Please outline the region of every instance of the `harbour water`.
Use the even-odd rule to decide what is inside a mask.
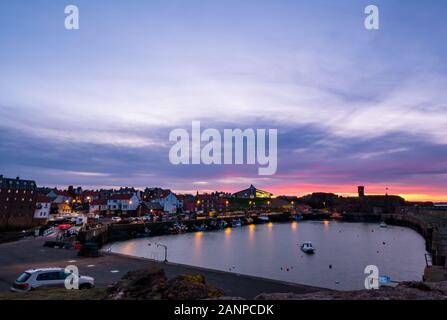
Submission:
[[[379,268],[380,274],[388,276],[395,281],[421,280],[425,265],[425,243],[423,238],[413,230],[395,226],[381,228],[379,224],[367,223],[352,223],[329,221],[304,221],[287,223],[270,223],[259,225],[252,225],[219,231],[190,233],[137,239],[111,244],[111,252],[160,260],[164,260],[164,248],[155,246],[156,242],[168,246],[168,260],[172,262],[243,274],[302,284],[342,290],[363,289],[365,277],[364,270],[367,265],[375,265]],[[316,249],[315,255],[307,255],[301,251],[299,245],[305,241],[311,241]]]

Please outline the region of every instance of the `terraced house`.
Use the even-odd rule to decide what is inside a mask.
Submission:
[[[34,215],[36,206],[37,194],[37,189],[35,181],[29,180],[23,180],[18,177],[14,179],[4,177],[0,174],[0,227],[26,227],[34,225]]]

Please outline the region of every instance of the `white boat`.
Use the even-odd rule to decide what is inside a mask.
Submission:
[[[311,242],[309,241],[304,242],[301,246],[301,250],[305,253],[309,254],[313,254],[315,251],[315,250]]]
[[[269,222],[270,219],[269,218],[267,215],[260,215],[257,217],[259,222]]]
[[[233,228],[234,227],[241,227],[242,225],[242,223],[240,219],[234,219],[231,224]]]
[[[386,223],[382,221],[380,224],[380,227],[383,228],[387,228],[387,224]]]

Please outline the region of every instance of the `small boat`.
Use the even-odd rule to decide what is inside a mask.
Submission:
[[[196,231],[206,231],[207,229],[207,228],[206,224],[203,224],[199,225],[195,225],[194,227]]]
[[[259,222],[269,222],[270,218],[266,215],[259,215],[257,218]]]
[[[311,242],[309,241],[305,242],[300,246],[300,247],[303,252],[307,254],[312,254],[316,251],[315,250]]]
[[[245,220],[246,224],[248,225],[253,223],[253,219],[251,217],[247,217]]]
[[[292,214],[290,217],[291,220],[296,221],[300,221],[302,220],[302,216],[299,214]]]
[[[240,219],[235,219],[231,222],[231,226],[234,227],[241,227],[242,225],[242,223]]]
[[[188,227],[182,223],[176,223],[170,228],[170,232],[173,234],[177,234],[184,233],[188,230]]]
[[[331,214],[331,219],[335,220],[339,220],[343,219],[343,216],[339,213],[335,212]]]
[[[387,224],[383,221],[380,223],[380,227],[383,228],[387,228]]]

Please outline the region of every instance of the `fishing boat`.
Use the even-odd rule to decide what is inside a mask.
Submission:
[[[380,227],[383,228],[387,228],[387,224],[383,221],[380,223]]]
[[[313,254],[315,251],[315,249],[310,241],[305,241],[300,247],[303,252],[307,254]]]

